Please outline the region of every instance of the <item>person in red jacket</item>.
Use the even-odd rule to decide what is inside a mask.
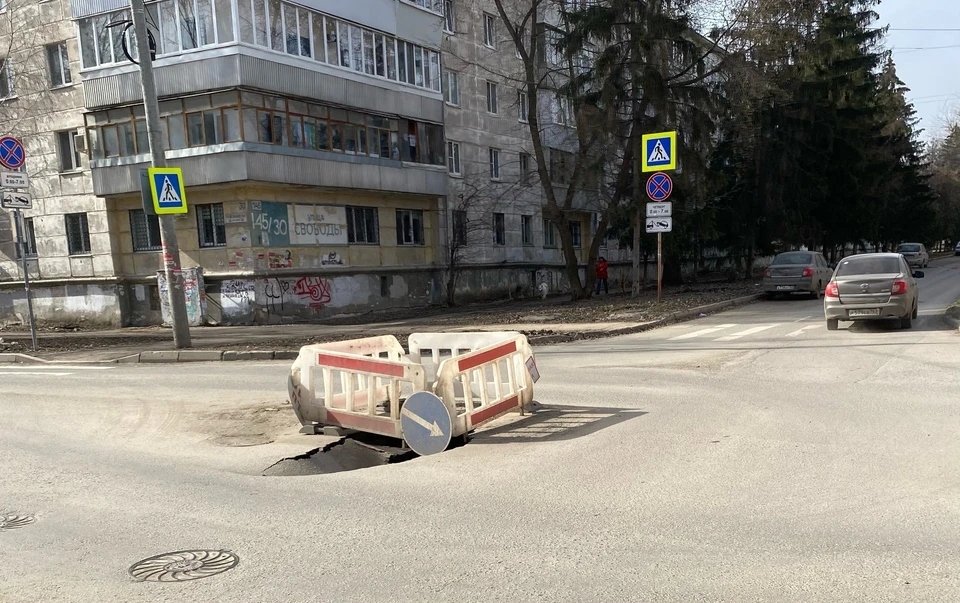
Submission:
[[[608,264],[604,257],[600,256],[596,264],[596,294],[599,296],[602,283],[606,295],[609,294],[608,279]]]

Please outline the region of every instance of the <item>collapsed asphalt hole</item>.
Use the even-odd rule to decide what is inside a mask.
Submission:
[[[411,450],[400,447],[400,440],[364,433],[357,433],[342,438],[326,446],[312,450],[304,454],[283,459],[267,468],[262,475],[267,476],[297,476],[325,474],[356,470],[403,462],[417,457],[416,453]]]

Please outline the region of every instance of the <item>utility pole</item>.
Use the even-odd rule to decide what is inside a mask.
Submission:
[[[153,167],[158,168],[166,167],[165,154],[161,138],[159,110],[147,30],[144,0],[130,0],[132,18],[141,77],[149,144]],[[159,220],[165,276],[167,283],[175,347],[179,349],[191,347],[191,338],[186,307],[184,285],[174,218],[170,215],[159,215]]]

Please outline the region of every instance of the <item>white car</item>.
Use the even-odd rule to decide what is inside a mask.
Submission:
[[[904,256],[910,267],[925,268],[929,262],[929,255],[924,245],[920,243],[902,243],[897,247],[896,252]]]
[[[955,254],[956,256],[960,256],[960,242],[958,242],[955,247]]]

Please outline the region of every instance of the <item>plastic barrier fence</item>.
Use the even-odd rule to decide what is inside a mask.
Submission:
[[[463,435],[479,425],[517,408],[521,409],[532,402],[535,362],[532,350],[524,335],[513,332],[482,332],[478,333],[430,333],[414,334],[409,337],[410,354],[406,355],[394,336],[386,336],[304,346],[292,367],[288,387],[291,403],[301,424],[331,425],[401,438],[400,415],[403,401],[415,392],[431,391],[440,397],[450,414],[454,436]]]

